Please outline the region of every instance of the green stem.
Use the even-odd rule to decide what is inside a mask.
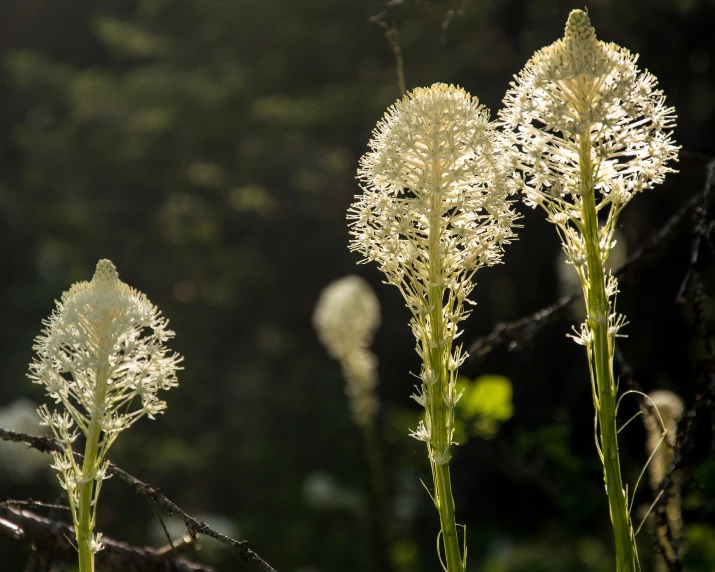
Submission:
[[[612,340],[608,332],[609,302],[605,287],[606,278],[601,257],[598,218],[596,209],[590,136],[588,127],[580,137],[579,153],[584,241],[587,252],[588,285],[585,295],[591,339],[591,365],[596,387],[598,401],[594,403],[597,411],[605,479],[616,550],[618,572],[635,572],[637,568],[637,556],[627,499],[623,488],[619,458],[618,435],[616,420],[617,389],[614,378]]]
[[[436,499],[437,503],[437,508],[439,513],[442,532],[442,540],[445,553],[446,564],[448,572],[463,572],[464,568],[459,543],[456,527],[455,512],[455,506],[452,493],[451,485],[449,464],[440,465],[435,463],[434,469],[435,479],[435,484],[438,494]]]
[[[109,356],[110,340],[105,339],[99,361],[100,365],[97,370],[94,391],[94,398],[95,410],[91,412],[90,423],[86,437],[84,459],[82,467],[82,483],[79,487],[78,517],[76,530],[79,559],[79,572],[94,572],[94,554],[91,549],[92,537],[95,521],[96,508],[95,488],[97,484],[96,479],[99,461],[99,445],[101,434],[101,420],[106,397],[109,372],[109,361],[101,356]]]
[[[79,501],[78,505],[79,513],[77,531],[77,545],[79,556],[79,572],[94,572],[94,556],[91,548],[92,534],[94,526],[92,510],[92,502],[94,494],[96,466],[100,434],[99,422],[94,416],[91,421],[88,432],[82,469],[82,483],[79,488]]]
[[[452,492],[449,469],[453,411],[444,398],[451,403],[452,398],[447,365],[451,350],[451,345],[447,339],[443,319],[444,288],[441,265],[442,255],[440,242],[442,221],[438,193],[434,192],[432,202],[432,214],[430,222],[429,261],[430,287],[428,293],[428,302],[431,309],[430,314],[429,351],[425,353],[425,357],[429,356],[429,367],[437,379],[427,390],[429,394],[427,400],[428,413],[430,417],[432,467],[434,483],[434,502],[439,513],[447,572],[464,572],[464,564],[460,550],[455,517],[455,506]]]

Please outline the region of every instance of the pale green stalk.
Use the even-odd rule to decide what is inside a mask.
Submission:
[[[448,373],[446,361],[451,354],[451,340],[445,339],[443,316],[444,287],[439,286],[442,282],[440,242],[442,219],[439,215],[440,206],[435,195],[432,201],[432,216],[430,222],[429,258],[430,262],[430,288],[428,294],[428,304],[431,309],[430,316],[430,331],[426,346],[430,350],[423,355],[429,356],[429,366],[436,376],[436,381],[428,390],[427,406],[430,418],[431,440],[429,444],[434,486],[434,501],[439,514],[447,572],[463,572],[464,568],[457,532],[455,514],[455,505],[452,492],[449,465],[453,423],[453,405],[448,406],[447,401],[451,404],[453,392],[450,388],[450,377]],[[435,172],[441,172],[438,167]]]
[[[92,534],[95,524],[93,507],[95,480],[94,476],[97,468],[97,458],[100,433],[97,420],[93,419],[90,424],[90,429],[87,439],[82,470],[82,479],[83,483],[79,486],[78,523],[76,527],[77,537],[77,546],[79,557],[79,572],[94,572],[94,554],[91,549],[92,543]]]
[[[511,140],[513,167],[527,205],[543,207],[559,233],[566,255],[581,279],[588,317],[574,339],[587,348],[597,429],[596,441],[603,467],[616,550],[618,572],[633,572],[639,569],[637,550],[629,510],[630,500],[624,490],[618,451],[617,406],[617,387],[613,372],[613,343],[626,318],[615,313],[616,279],[605,272],[604,265],[613,246],[617,218],[624,206],[639,192],[661,182],[666,173],[674,171],[667,163],[677,159],[678,148],[671,139],[675,118],[674,108],[667,106],[654,76],[635,67],[637,58],[624,48],[598,40],[587,12],[573,9],[568,18],[563,38],[536,52],[518,75],[504,99],[505,107],[500,113],[502,124]]]
[[[594,184],[594,169],[591,159],[590,129],[587,125],[579,139],[579,156],[581,204],[583,226],[582,230],[587,254],[587,281],[584,285],[584,295],[587,311],[587,323],[591,333],[588,349],[592,380],[595,390],[593,395],[600,434],[600,449],[615,543],[618,572],[635,572],[638,568],[638,556],[629,512],[628,501],[623,488],[619,457],[618,434],[616,419],[617,389],[613,372],[613,339],[609,332],[609,317],[611,310],[605,286],[607,277],[602,263]]]
[[[79,559],[79,572],[94,572],[94,552],[92,548],[92,538],[95,525],[96,506],[99,485],[96,480],[99,467],[103,460],[99,449],[100,439],[102,435],[99,412],[94,411],[91,417],[86,439],[84,458],[82,468],[82,479],[79,487],[78,522],[76,528]],[[95,403],[105,404],[109,365],[107,358],[109,351],[107,347],[109,340],[104,340],[97,375],[97,382],[95,386]]]

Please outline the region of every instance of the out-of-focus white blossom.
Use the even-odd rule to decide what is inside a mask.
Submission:
[[[467,297],[474,287],[473,276],[479,268],[501,262],[503,245],[515,237],[512,226],[516,216],[508,199],[510,187],[501,158],[502,137],[488,120],[488,110],[462,89],[444,84],[436,84],[428,88],[415,89],[392,106],[378,124],[369,143],[370,151],[361,158],[358,175],[364,189],[347,212],[352,239],[350,249],[360,252],[366,260],[376,262],[392,284],[400,289],[413,316],[411,324],[423,362],[421,377],[424,383],[415,399],[427,409],[424,424],[415,435],[426,441],[431,461],[440,465],[449,462],[453,423],[453,406],[458,398],[455,387],[457,369],[466,356],[459,347],[452,349],[459,332],[456,324],[467,316]]]
[[[6,442],[0,442],[0,480],[6,480],[27,481],[43,470],[47,472],[47,460],[45,456],[30,448],[16,443]],[[37,433],[37,405],[26,399],[18,399],[0,409],[0,427],[14,431],[26,433]]]
[[[317,511],[341,510],[360,515],[364,513],[365,507],[365,501],[359,493],[337,481],[335,477],[328,473],[317,471],[306,475],[302,484],[304,500],[309,507]]]
[[[58,471],[61,484],[67,491],[77,528],[81,486],[91,481],[96,481],[92,504],[94,511],[102,479],[106,478],[105,454],[119,433],[146,415],[151,418],[165,409],[166,403],[157,398],[157,392],[177,386],[176,373],[181,357],[168,351],[164,343],[175,335],[167,326],[167,321],[145,296],[119,280],[115,266],[108,260],[99,260],[92,281],[76,283],[65,293],[48,319],[43,322],[45,328],[35,342],[36,357],[30,365],[29,378],[35,383],[45,386],[47,393],[63,410],[50,411],[46,405],[38,409],[42,425],[49,426],[58,442],[63,446],[64,454],[54,453],[54,468]],[[87,451],[96,456],[82,467],[77,465],[72,454],[72,445],[81,433],[86,437]],[[99,539],[92,539],[92,552],[100,549]]]
[[[323,289],[319,297],[313,317],[313,323],[320,340],[333,358],[338,359],[351,352],[357,347],[366,348],[372,344],[374,334],[380,325],[381,319],[379,302],[368,282],[360,276],[350,275],[333,282]]]
[[[346,392],[348,396],[351,410],[356,423],[362,426],[370,422],[377,411],[378,403],[375,388],[378,382],[376,357],[369,350],[374,334],[381,322],[379,302],[369,284],[359,276],[351,275],[335,281],[328,285],[320,294],[313,317],[313,323],[319,338],[331,356],[340,362],[346,381]]]
[[[684,412],[684,404],[682,399],[672,392],[665,390],[652,391],[648,396],[648,401],[657,411],[647,411],[643,416],[644,425],[647,432],[647,444],[646,449],[650,455],[656,453],[649,464],[650,481],[652,489],[657,492],[672,463],[677,437],[677,426]]]
[[[660,492],[662,481],[669,472],[674,459],[678,425],[685,409],[683,400],[675,393],[665,390],[658,390],[648,394],[649,402],[657,411],[644,411],[643,420],[647,435],[646,450],[651,457],[648,468],[651,490],[656,497]],[[656,532],[667,552],[666,556],[672,561],[676,555],[672,552],[672,544],[667,537],[668,533],[677,541],[681,538],[683,526],[682,513],[682,494],[681,490],[683,479],[680,470],[670,473],[670,485],[666,507],[666,515],[670,531],[666,531],[660,522],[656,522]]]

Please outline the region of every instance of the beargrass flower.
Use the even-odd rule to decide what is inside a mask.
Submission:
[[[379,302],[368,282],[355,274],[332,282],[320,294],[313,316],[313,324],[321,342],[326,348],[329,354],[341,364],[346,382],[346,392],[355,422],[361,427],[370,423],[379,408],[375,390],[378,382],[377,369],[377,359],[369,349],[375,332],[381,322]]]
[[[372,491],[376,533],[390,558],[392,552],[384,469],[376,421],[379,404],[376,389],[378,383],[377,358],[370,349],[375,332],[381,323],[380,306],[377,297],[367,281],[359,276],[351,275],[334,281],[324,288],[319,297],[313,316],[313,324],[320,340],[331,356],[341,364],[346,383],[345,389],[354,422],[360,430],[369,471]]]
[[[663,557],[672,562],[679,556],[674,550],[681,538],[683,529],[682,510],[682,491],[683,478],[680,470],[670,471],[674,459],[678,424],[685,410],[683,401],[678,395],[666,390],[657,390],[647,396],[652,408],[644,412],[643,420],[646,431],[646,450],[650,457],[648,468],[651,490],[658,500],[661,493],[661,486],[665,477],[670,476],[670,485],[667,492],[668,496],[665,500],[665,516],[668,525],[667,529],[657,518],[655,529],[660,545],[664,552]]]
[[[94,570],[93,554],[101,548],[101,535],[93,536],[97,502],[103,479],[107,478],[106,453],[119,434],[144,416],[151,418],[165,409],[166,403],[157,397],[157,392],[177,386],[176,372],[181,358],[167,349],[164,344],[175,335],[167,326],[167,321],[145,296],[119,280],[115,266],[108,260],[99,260],[92,281],[76,283],[65,293],[48,319],[43,322],[45,327],[33,346],[37,356],[31,364],[29,376],[34,383],[44,385],[49,396],[64,408],[59,411],[43,406],[38,409],[42,425],[49,426],[64,452],[54,454],[54,467],[59,473],[60,483],[67,492],[76,532],[81,572]],[[85,440],[84,461],[80,468],[73,455],[72,445],[81,434]]]
[[[615,312],[616,279],[603,268],[614,245],[614,234],[619,213],[637,193],[663,181],[665,175],[673,170],[668,164],[677,159],[678,148],[671,139],[675,121],[675,109],[667,106],[654,76],[637,68],[637,56],[614,44],[599,41],[585,11],[575,10],[569,14],[564,38],[537,52],[516,77],[505,97],[499,119],[510,141],[512,169],[527,206],[540,206],[546,211],[548,220],[555,225],[567,257],[579,276],[587,309],[587,318],[574,339],[588,350],[597,428],[600,433],[597,443],[603,465],[616,546],[618,572],[638,569],[638,561],[628,499],[621,478],[616,425],[617,387],[613,373],[613,344],[626,319]]]
[[[348,211],[351,238],[350,249],[361,253],[366,261],[376,262],[391,283],[400,290],[412,315],[411,326],[417,341],[417,352],[422,359],[421,386],[413,397],[425,410],[424,420],[411,434],[426,443],[435,483],[433,497],[440,516],[446,565],[450,572],[464,570],[464,564],[457,537],[449,472],[453,439],[457,370],[467,355],[455,341],[460,333],[458,323],[468,315],[468,296],[474,287],[474,276],[478,269],[501,262],[503,245],[515,237],[512,228],[516,216],[508,199],[510,184],[505,176],[500,153],[502,143],[499,134],[489,122],[487,109],[462,89],[444,84],[436,84],[428,88],[415,89],[392,106],[378,124],[369,143],[370,150],[360,161],[358,174],[363,190]]]
[[[564,38],[536,52],[516,78],[506,96],[499,117],[515,152],[511,156],[526,205],[543,207],[561,235],[565,251],[577,269],[583,268],[586,257],[582,228],[586,223],[583,214],[584,201],[592,196],[600,221],[598,250],[604,263],[611,248],[617,215],[637,193],[662,182],[666,174],[674,171],[667,163],[677,160],[678,148],[671,139],[676,117],[674,108],[668,106],[654,76],[637,68],[638,56],[614,44],[597,40],[587,12],[574,9],[568,18]]]

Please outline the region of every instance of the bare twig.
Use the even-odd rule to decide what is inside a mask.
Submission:
[[[505,322],[497,324],[490,334],[477,339],[470,345],[469,352],[471,359],[478,359],[484,357],[496,347],[505,343],[509,342],[516,347],[531,339],[536,333],[562,310],[567,307],[581,295],[573,294],[564,297],[552,304],[532,314],[511,322]],[[715,176],[715,159],[710,158],[706,168],[707,176],[703,189],[688,200],[658,231],[653,234],[628,258],[624,264],[614,271],[614,275],[620,277],[637,264],[645,257],[667,243],[677,226],[710,195]],[[701,154],[687,154],[693,158],[702,159]]]
[[[490,334],[479,338],[473,342],[469,349],[470,359],[478,359],[484,357],[496,347],[508,341],[515,345],[520,345],[531,338],[551,319],[577,299],[578,294],[572,294],[563,297],[556,302],[530,315],[511,322],[497,324]]]
[[[655,506],[655,513],[658,525],[664,529],[667,535],[664,541],[659,541],[659,551],[671,572],[682,572],[683,565],[679,557],[679,543],[668,526],[667,507],[667,500],[673,485],[673,475],[687,466],[690,453],[694,447],[694,428],[701,412],[708,411],[713,415],[715,400],[715,343],[707,325],[704,312],[706,297],[703,286],[697,271],[697,267],[703,242],[709,244],[709,234],[713,226],[710,214],[711,197],[715,181],[715,159],[711,159],[707,165],[706,181],[693,214],[693,238],[689,263],[677,300],[677,302],[689,304],[697,337],[704,349],[704,356],[701,370],[696,378],[694,402],[685,415],[679,427],[675,448],[675,457],[660,487],[661,494]],[[667,542],[668,546],[663,546],[661,542]],[[689,289],[689,296],[684,295]]]
[[[398,87],[400,94],[406,93],[406,86],[404,72],[404,62],[402,50],[398,28],[395,23],[390,21],[390,13],[391,9],[398,5],[402,4],[405,0],[390,0],[384,10],[368,19],[370,23],[374,24],[384,31],[386,39],[395,59]]]
[[[5,502],[0,504],[0,538],[10,538],[31,547],[34,554],[51,555],[53,560],[59,560],[68,562],[76,561],[75,534],[72,527],[64,523],[45,518],[24,509]],[[95,555],[97,569],[106,572],[215,572],[213,568],[197,564],[181,558],[167,560],[157,549],[135,547],[103,536],[103,549]],[[45,561],[41,558],[32,558],[30,566],[36,569],[40,560]]]
[[[698,264],[703,243],[710,245],[709,234],[714,225],[709,214],[712,193],[715,186],[715,159],[708,158],[704,188],[683,206],[649,242],[633,255],[626,265],[632,260],[636,260],[646,252],[655,249],[659,243],[659,236],[668,234],[687,213],[692,212],[692,240],[688,267],[676,298],[677,303],[686,303],[691,307],[693,323],[698,338],[705,350],[704,365],[696,380],[695,396],[692,404],[679,423],[673,460],[664,477],[658,490],[654,491],[655,501],[653,513],[656,521],[656,531],[653,536],[654,551],[661,555],[670,572],[682,572],[683,564],[680,558],[679,539],[673,531],[668,513],[668,500],[676,483],[676,474],[682,474],[689,463],[689,454],[694,448],[694,427],[701,411],[709,411],[712,416],[715,399],[715,344],[704,317],[705,292],[696,269]],[[638,389],[632,378],[632,369],[619,352],[615,355],[620,363],[622,372],[628,383]],[[652,406],[645,400],[641,400],[641,408],[652,412]],[[715,439],[715,428],[712,432]]]
[[[266,562],[257,554],[247,546],[247,542],[235,540],[211,528],[207,524],[192,517],[152,486],[136,478],[110,462],[107,474],[113,476],[132,487],[139,494],[143,494],[157,504],[165,508],[169,515],[175,515],[183,521],[191,537],[195,538],[199,534],[211,537],[236,550],[244,561],[252,563],[256,565],[265,572],[276,572],[276,570]],[[45,453],[56,452],[63,453],[62,447],[53,439],[48,437],[36,436],[7,430],[0,428],[0,440],[22,443],[27,444],[32,448]],[[75,451],[74,456],[79,462],[83,461],[83,456]]]
[[[172,555],[177,556],[177,552],[172,539],[167,529],[166,525],[159,512],[155,502],[151,497],[147,497],[149,502],[151,505],[156,517],[159,522],[163,532],[168,542],[169,550],[165,551],[167,555],[174,554]],[[193,544],[194,540],[189,534],[189,537]]]
[[[448,32],[452,24],[456,17],[464,16],[464,7],[468,0],[454,0],[453,8],[448,11],[441,25],[442,34],[441,39],[442,43],[446,42]]]

